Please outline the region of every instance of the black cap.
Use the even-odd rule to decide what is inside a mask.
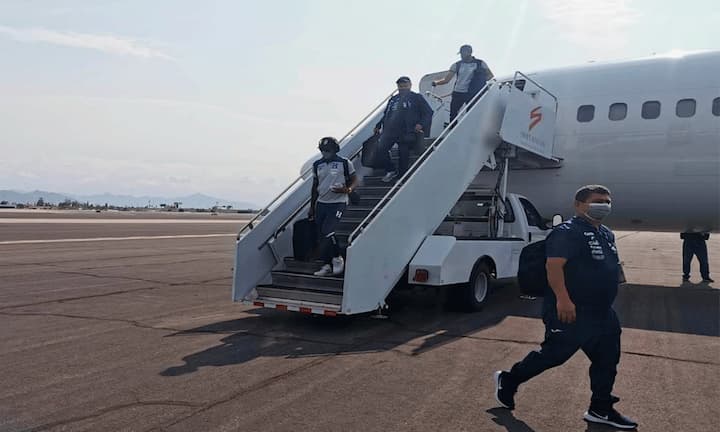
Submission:
[[[336,138],[332,137],[324,137],[320,139],[318,147],[320,151],[335,151],[335,152],[339,151],[340,146]]]
[[[405,76],[401,76],[401,77],[397,79],[396,84],[406,83],[410,83],[411,81],[409,77]]]
[[[458,53],[459,55],[464,49],[468,49],[472,52],[473,50],[471,45],[465,44],[466,45],[462,45],[459,50]]]

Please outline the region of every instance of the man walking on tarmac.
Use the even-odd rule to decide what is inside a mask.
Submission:
[[[469,103],[472,99],[485,85],[487,81],[493,78],[493,74],[485,62],[472,56],[473,51],[471,45],[463,45],[458,52],[461,56],[461,60],[453,64],[450,68],[445,78],[431,82],[433,87],[446,84],[455,76],[457,76],[452,95],[450,109],[450,123],[455,119],[460,109],[464,104]]]
[[[590,406],[584,416],[585,421],[609,425],[622,429],[634,429],[639,425],[613,408],[620,399],[611,394],[620,358],[620,340],[621,330],[618,318],[612,306],[618,291],[620,267],[614,234],[600,222],[611,212],[611,193],[605,186],[589,185],[579,189],[574,197],[576,216],[555,228],[546,240],[547,278],[549,285],[546,289],[543,307],[543,320],[546,330],[540,350],[531,352],[521,361],[515,364],[510,371],[495,372],[496,399],[504,408],[515,409],[514,395],[520,385],[547,370],[564,363],[581,348],[591,361],[590,376],[592,395]]]

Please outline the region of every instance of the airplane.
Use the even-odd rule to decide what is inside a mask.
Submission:
[[[675,232],[717,232],[720,228],[720,50],[695,53],[662,55],[627,61],[596,63],[540,71],[526,74],[557,97],[558,106],[555,127],[554,155],[562,159],[556,164],[539,164],[522,167],[510,167],[508,190],[528,197],[543,216],[559,214],[566,218],[572,214],[572,198],[577,188],[586,184],[600,183],[610,188],[613,196],[613,211],[606,223],[614,229]],[[475,180],[475,185],[489,187],[494,181],[495,175],[483,169]],[[431,90],[430,82],[446,73],[440,72],[424,76],[419,85],[424,94]],[[512,80],[512,76],[496,78],[500,82]]]
[[[612,215],[607,218],[607,224],[615,229],[666,232],[717,232],[720,228],[720,50],[690,53],[675,53],[630,60],[588,64],[536,71],[526,75],[557,97],[554,154],[562,160],[554,164],[539,160],[523,165],[511,164],[507,190],[529,197],[543,216],[560,215],[565,218],[573,214],[572,197],[581,185],[601,183],[611,190],[614,199]],[[440,131],[449,119],[449,98],[454,80],[443,86],[431,87],[431,82],[444,77],[447,71],[425,74],[419,85],[421,93],[427,95],[436,112],[431,129]],[[472,186],[490,188],[497,175],[491,171],[481,170]],[[496,77],[497,82],[511,82],[514,76]],[[303,173],[318,156],[314,156],[303,165]]]

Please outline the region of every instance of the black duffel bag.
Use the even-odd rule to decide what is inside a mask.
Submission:
[[[311,260],[314,254],[318,239],[316,223],[312,220],[306,219],[301,219],[293,224],[293,251],[294,259],[300,261],[307,261]]]
[[[371,168],[383,168],[380,166],[378,166],[377,158],[377,154],[379,145],[379,140],[380,134],[375,134],[363,142],[362,147],[361,164],[366,167]]]

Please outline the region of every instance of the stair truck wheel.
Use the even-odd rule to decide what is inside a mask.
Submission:
[[[473,312],[480,311],[487,302],[489,296],[491,291],[492,283],[494,279],[492,265],[486,260],[480,260],[474,267],[468,282],[459,287],[449,289],[451,309],[466,312]]]

